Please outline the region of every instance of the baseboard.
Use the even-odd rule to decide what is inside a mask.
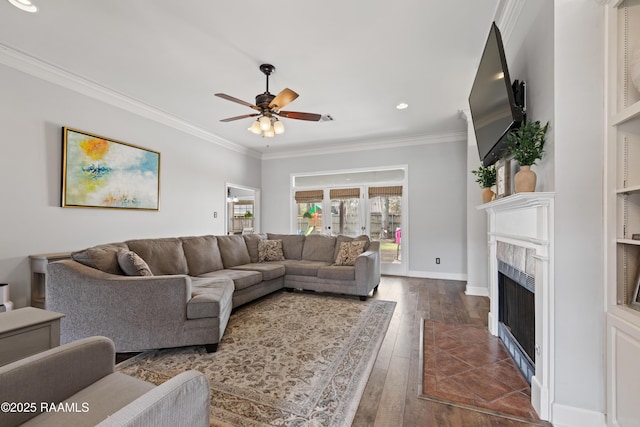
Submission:
[[[604,413],[591,410],[554,403],[552,409],[552,419],[551,421],[554,427],[606,427],[606,421]]]
[[[457,273],[445,273],[437,272],[419,271],[411,270],[406,273],[408,277],[424,278],[437,279],[448,280],[463,281],[467,281],[467,274]]]
[[[480,296],[489,297],[489,289],[486,287],[480,287],[468,286],[468,284],[465,291],[465,295],[474,296]]]

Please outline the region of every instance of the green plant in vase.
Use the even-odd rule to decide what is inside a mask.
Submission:
[[[495,194],[490,188],[496,184],[496,170],[493,165],[486,167],[481,166],[471,172],[477,177],[476,182],[484,189],[482,193],[482,197],[483,203],[487,203],[495,198]]]
[[[520,171],[514,177],[515,192],[531,192],[535,191],[537,177],[535,173],[530,169],[537,161],[542,159],[544,152],[545,142],[545,135],[548,129],[549,123],[547,122],[543,127],[539,121],[531,122],[523,122],[519,128],[510,132],[507,136],[509,144],[508,151],[518,163],[520,167]]]

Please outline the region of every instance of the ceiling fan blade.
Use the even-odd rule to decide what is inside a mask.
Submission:
[[[252,113],[254,114],[249,114],[238,116],[233,117],[225,119],[219,120],[222,122],[228,122],[246,118],[258,116],[261,114],[259,113]]]
[[[269,107],[271,109],[278,110],[282,108],[296,99],[299,95],[295,92],[289,88],[285,88],[270,102]]]
[[[278,114],[280,116],[286,118],[302,120],[313,121],[320,121],[322,116],[321,114],[309,113],[302,112],[286,111],[279,111]]]
[[[222,98],[239,104],[244,105],[257,110],[260,110],[256,105],[243,101],[239,99],[223,93],[217,93],[214,95]]]

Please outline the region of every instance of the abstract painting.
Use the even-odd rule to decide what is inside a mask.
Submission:
[[[63,164],[62,207],[86,207],[155,210],[159,210],[159,187],[160,153],[150,150],[70,128],[63,127]]]

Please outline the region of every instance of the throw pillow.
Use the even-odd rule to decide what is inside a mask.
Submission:
[[[120,250],[117,255],[118,262],[120,266],[125,273],[130,276],[154,276],[147,264],[139,255],[132,251]]]
[[[258,243],[258,262],[275,261],[285,261],[282,244],[282,240],[260,240]]]
[[[340,245],[340,249],[336,258],[335,263],[337,265],[347,266],[351,266],[355,265],[356,260],[358,256],[364,252],[364,247],[367,242],[363,241],[353,241],[349,242],[342,242]]]

